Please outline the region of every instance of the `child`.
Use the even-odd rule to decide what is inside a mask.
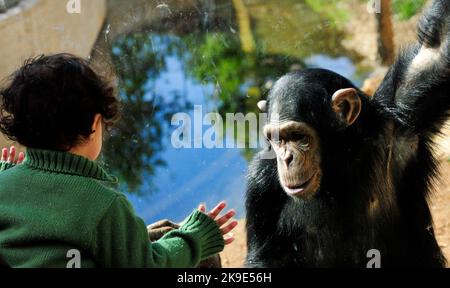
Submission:
[[[217,216],[226,207],[223,202],[206,215],[204,205],[193,212],[183,223],[180,228],[169,232],[156,242],[150,242],[144,222],[136,216],[125,195],[114,190],[108,184],[117,181],[93,161],[101,154],[103,128],[111,126],[117,118],[119,111],[119,104],[110,85],[92,70],[86,61],[70,54],[47,55],[27,61],[24,66],[13,74],[11,83],[0,92],[0,130],[11,139],[27,147],[25,159],[22,164],[14,166],[15,150],[3,152],[0,179],[0,256],[10,267],[67,267],[72,256],[79,254],[82,268],[87,267],[195,267],[202,260],[223,250],[224,246],[232,242],[233,238],[223,239],[237,225],[236,221],[227,222],[235,215],[231,209],[221,217]],[[22,154],[17,161],[24,160]]]

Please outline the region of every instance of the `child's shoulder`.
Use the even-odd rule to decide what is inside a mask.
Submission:
[[[120,192],[117,188],[117,184],[106,181],[103,181],[95,179],[89,179],[89,180],[95,188],[94,190],[99,192],[103,194],[103,196],[109,198],[113,199],[120,197],[126,197],[126,193]]]
[[[114,182],[100,180],[95,178],[78,175],[60,173],[39,169],[35,169],[22,164],[0,172],[0,195],[4,194],[12,196],[18,193],[30,197],[36,197],[46,202],[50,201],[56,205],[67,205],[64,207],[85,207],[85,211],[92,209],[91,213],[97,213],[101,214],[110,207],[113,202],[118,198],[126,196],[114,188]]]
[[[81,200],[86,199],[90,199],[89,201],[108,203],[112,203],[112,202],[119,197],[123,197],[126,195],[116,189],[116,185],[110,182],[81,176],[70,176],[78,179],[74,179],[75,186],[71,189],[76,191],[81,196]]]

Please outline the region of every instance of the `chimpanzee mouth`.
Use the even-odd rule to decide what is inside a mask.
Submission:
[[[314,173],[309,179],[303,183],[299,185],[282,185],[286,193],[292,196],[298,196],[303,195],[308,193],[310,191],[308,191],[311,185],[314,181],[318,173]]]

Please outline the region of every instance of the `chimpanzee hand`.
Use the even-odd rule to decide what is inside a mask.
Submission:
[[[427,48],[441,48],[441,53],[448,53],[449,45],[449,33],[448,29],[450,24],[449,20],[450,14],[450,3],[446,0],[435,0],[431,5],[425,12],[421,18],[418,25],[418,33],[419,43]]]
[[[149,238],[152,242],[159,240],[161,238],[167,233],[171,231],[180,227],[181,226],[166,219],[165,219],[149,225],[147,227]]]
[[[159,240],[167,233],[171,231],[180,227],[180,225],[172,222],[166,219],[149,225],[147,227],[149,238],[152,242]],[[221,268],[221,259],[219,254],[210,257],[202,261],[196,268]]]

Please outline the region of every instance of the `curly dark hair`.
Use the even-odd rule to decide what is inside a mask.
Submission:
[[[91,130],[95,115],[100,113],[107,128],[119,118],[119,102],[115,94],[114,86],[108,81],[93,70],[88,61],[76,56],[64,53],[65,54],[44,55],[26,60],[24,65],[10,76],[10,82],[8,86],[0,91],[0,130],[9,138],[27,147],[51,150],[67,151],[86,140],[94,131]]]

